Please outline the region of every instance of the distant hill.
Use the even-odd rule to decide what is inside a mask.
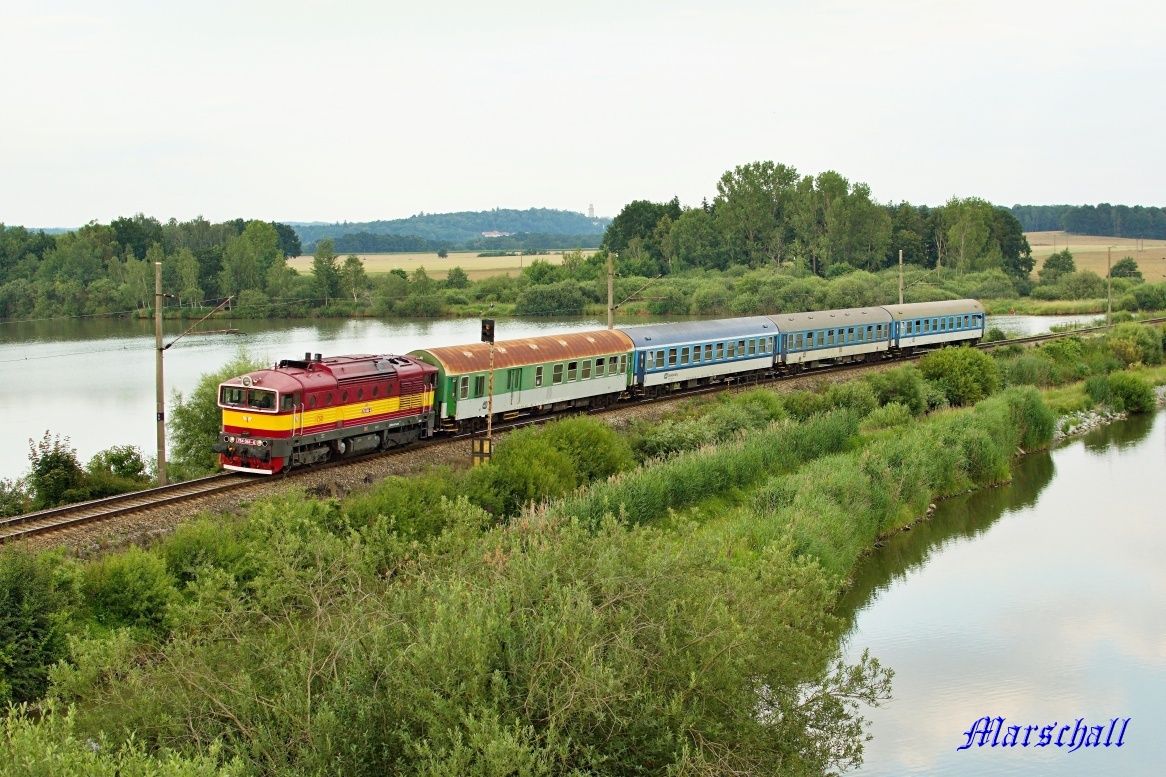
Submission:
[[[418,214],[404,219],[324,224],[317,222],[291,224],[306,249],[322,238],[338,239],[349,235],[395,235],[428,241],[433,244],[461,245],[483,240],[483,233],[493,233],[579,236],[592,235],[601,236],[611,221],[606,218],[589,218],[583,214],[569,211],[539,208],[523,210],[504,209],[436,214]]]

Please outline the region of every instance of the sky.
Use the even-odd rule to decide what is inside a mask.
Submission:
[[[0,223],[59,228],[141,212],[155,217],[316,221],[391,219],[422,212],[545,207],[613,215],[630,200],[679,198],[687,206],[715,196],[718,177],[738,164],[771,159],[812,175],[830,169],[869,185],[876,200],[936,205],[954,196],[980,196],[1000,205],[1110,202],[1166,206],[1166,4],[1149,0],[1093,2],[857,0],[584,1],[302,2],[193,2],[0,0]]]

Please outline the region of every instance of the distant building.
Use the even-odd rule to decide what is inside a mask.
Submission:
[[[513,233],[491,230],[493,231],[487,231],[481,232],[481,236],[487,238],[495,238],[511,236]]]
[[[588,219],[594,219],[595,217],[594,207],[593,204],[589,204],[588,213]]]

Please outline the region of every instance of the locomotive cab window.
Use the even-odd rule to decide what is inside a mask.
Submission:
[[[272,391],[251,388],[248,394],[248,406],[255,409],[262,410],[275,410],[275,393]]]
[[[281,395],[281,410],[284,412],[290,412],[295,410],[296,404],[296,398],[291,395]]]
[[[220,398],[221,404],[228,405],[243,405],[245,390],[237,387],[226,386],[221,389]]]

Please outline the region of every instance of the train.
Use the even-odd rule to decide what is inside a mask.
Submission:
[[[223,429],[213,448],[225,470],[268,475],[299,467],[409,444],[438,435],[478,431],[485,426],[493,370],[493,414],[498,419],[647,399],[702,384],[747,381],[795,373],[825,365],[902,357],[922,349],[979,342],[985,333],[985,311],[977,300],[966,299],[602,329],[509,340],[486,342],[414,350],[404,355],[327,355],[308,353],[226,381],[218,387]]]

